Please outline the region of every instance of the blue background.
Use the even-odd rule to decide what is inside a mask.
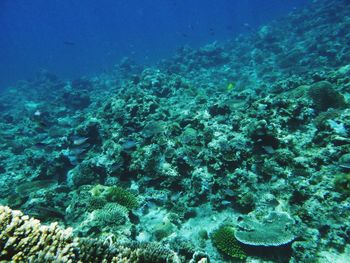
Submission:
[[[285,14],[308,3],[308,0],[206,0],[184,0],[178,1],[162,0],[8,0],[0,0],[0,90],[18,80],[33,77],[38,70],[42,68],[46,69],[62,78],[74,78],[84,75],[90,76],[112,68],[122,58],[127,56],[140,63],[151,63],[161,58],[172,55],[178,47],[188,44],[192,47],[197,47],[218,40],[224,40],[232,38],[241,33],[245,33],[260,25]],[[248,23],[250,27],[242,25]]]

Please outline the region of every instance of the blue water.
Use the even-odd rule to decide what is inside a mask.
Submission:
[[[122,58],[127,56],[140,63],[149,64],[174,53],[176,49],[184,45],[189,45],[194,48],[216,40],[223,41],[234,37],[241,33],[248,33],[260,25],[284,15],[296,8],[300,8],[310,0],[246,0],[242,1],[226,0],[192,0],[186,1],[164,0],[32,0],[0,0],[0,90],[18,80],[33,77],[38,70],[44,68],[62,78],[76,78],[83,75],[91,76],[110,69]]]

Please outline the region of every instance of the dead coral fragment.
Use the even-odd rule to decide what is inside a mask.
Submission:
[[[256,218],[249,216],[245,216],[242,221],[238,224],[238,228],[234,234],[237,240],[244,244],[248,245],[257,246],[280,246],[288,243],[294,240],[295,236],[290,229],[293,225],[294,221],[287,213],[281,212],[271,212],[268,216],[264,218],[259,222]]]

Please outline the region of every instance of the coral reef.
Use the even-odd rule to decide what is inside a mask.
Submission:
[[[128,244],[113,245],[113,243],[101,243],[97,241],[77,238],[72,235],[72,229],[61,229],[56,222],[48,226],[41,225],[39,221],[24,215],[19,211],[12,210],[7,207],[0,206],[0,225],[1,229],[0,240],[0,246],[1,250],[0,259],[13,262],[26,262],[30,261],[37,262],[135,262],[147,262],[151,263],[172,262],[179,262],[176,254],[168,249],[152,244]]]
[[[350,228],[348,223],[350,216],[349,174],[350,170],[350,47],[349,18],[350,6],[346,0],[320,0],[311,2],[308,7],[225,43],[215,42],[195,50],[185,46],[173,56],[151,66],[138,66],[125,59],[110,72],[87,78],[65,81],[45,71],[32,80],[20,81],[0,95],[0,203],[40,219],[44,225],[56,222],[74,232],[55,242],[55,236],[46,237],[55,247],[56,254],[73,260],[98,261],[103,253],[108,262],[118,255],[132,261],[134,256],[142,257],[144,261],[157,262],[153,257],[159,255],[162,263],[175,251],[179,262],[226,262],[233,259],[251,262],[321,262],[327,258],[350,258]],[[2,230],[12,221],[22,231],[22,226],[33,228],[30,233],[67,233],[56,225],[46,226],[17,212],[2,207]],[[2,247],[11,246],[11,254],[3,254],[4,259],[36,255],[36,248],[15,246],[23,234],[12,230],[1,239]],[[51,257],[54,252],[43,250],[41,257]],[[85,255],[77,254],[75,239],[81,251],[88,251]],[[36,241],[23,238],[22,243]],[[244,247],[244,254],[238,247]]]

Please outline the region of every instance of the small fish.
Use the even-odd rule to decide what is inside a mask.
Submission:
[[[43,149],[43,148],[47,147],[47,144],[42,142],[37,142],[39,143],[35,143],[34,146],[39,149]]]
[[[183,32],[182,34],[181,32],[181,36],[186,38],[189,37],[188,34],[187,34]]]
[[[115,163],[113,164],[112,164],[110,168],[111,172],[114,172],[121,168],[122,168],[122,164],[120,163]]]
[[[213,28],[209,28],[209,35],[214,36],[215,34],[215,30]]]
[[[35,122],[39,128],[45,129],[49,127],[49,123],[47,121],[43,120],[37,120],[39,121],[35,121]]]
[[[83,153],[88,149],[84,148],[72,148],[74,149],[70,149],[70,155],[74,155],[75,156],[79,155]]]
[[[243,22],[242,27],[247,28],[249,28],[250,30],[251,27],[249,23],[244,23]]]
[[[36,110],[34,113],[35,118],[36,117],[40,117],[42,114],[40,110]]]
[[[62,43],[68,46],[74,46],[77,44],[74,42],[69,41],[65,41]]]
[[[233,30],[233,26],[231,25],[227,25],[226,28],[226,30],[231,31]]]
[[[83,143],[85,144],[78,145],[76,146],[80,146],[77,148],[85,149],[89,148],[91,146],[90,143]]]
[[[253,30],[252,26],[248,23],[243,23],[241,26],[245,29],[249,31],[252,31]]]
[[[131,150],[135,148],[136,148],[136,142],[131,140],[129,140],[125,142],[122,144],[123,149],[127,151],[127,150]]]
[[[224,191],[226,195],[230,196],[234,196],[235,194],[235,192],[234,191],[230,189],[227,189]]]
[[[234,82],[230,82],[229,84],[228,82],[227,89],[228,93],[229,92],[233,90],[235,88],[236,84]]]
[[[75,137],[77,138],[73,139],[73,144],[77,146],[84,144],[89,138],[87,137]]]
[[[273,154],[275,151],[272,146],[262,146],[263,150],[267,153],[269,154]]]
[[[73,165],[74,166],[78,164],[78,160],[76,156],[72,155],[69,155],[67,156],[72,166]]]
[[[37,218],[44,220],[44,219],[53,218],[64,219],[65,214],[64,213],[64,212],[59,209],[51,207],[39,206],[41,205],[34,207],[28,211],[29,213]]]

